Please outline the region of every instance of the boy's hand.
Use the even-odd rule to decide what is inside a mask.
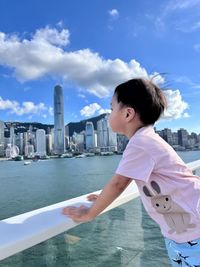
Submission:
[[[79,207],[70,206],[63,208],[62,213],[62,214],[66,215],[76,222],[86,222],[91,220],[93,218],[90,218],[89,213],[89,209],[91,209],[83,205],[82,205]]]
[[[93,202],[97,200],[95,199],[97,199],[99,195],[97,194],[91,194],[87,196],[87,200]]]

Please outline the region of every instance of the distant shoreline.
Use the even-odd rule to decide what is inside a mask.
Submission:
[[[199,151],[200,151],[200,149],[193,149],[189,150],[185,149],[187,150],[174,150],[177,152],[191,152],[194,151],[192,152]],[[5,161],[16,161],[13,159],[4,157],[0,157],[0,162]],[[52,159],[59,158],[61,157],[55,156],[49,156],[48,160],[49,159]],[[27,160],[33,160],[31,158],[29,159],[28,157]],[[112,154],[115,155],[120,155],[118,154]],[[23,159],[23,161],[25,160],[27,159]],[[41,160],[45,160],[47,159],[43,159]]]
[[[0,156],[0,161],[7,161],[11,159],[5,157],[1,158]]]

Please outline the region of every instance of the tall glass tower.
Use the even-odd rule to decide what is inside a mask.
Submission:
[[[56,85],[54,89],[54,153],[60,155],[64,153],[65,152],[64,133],[64,106],[63,93],[63,89],[60,85]]]
[[[92,122],[86,122],[86,127],[85,131],[86,139],[86,149],[90,149],[94,148],[94,127]]]
[[[5,129],[4,122],[2,121],[0,121],[0,156],[4,156],[4,146],[5,142],[4,133],[4,127]]]
[[[37,129],[36,134],[36,154],[39,156],[46,156],[46,137],[45,130],[41,129]]]

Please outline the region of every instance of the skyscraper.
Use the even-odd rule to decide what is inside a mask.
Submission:
[[[5,128],[4,123],[3,121],[0,121],[0,156],[3,156],[4,154],[4,146],[5,142],[4,135],[4,126]]]
[[[109,151],[117,151],[117,134],[113,132],[109,124],[108,119],[108,115],[107,115],[99,121],[97,123],[97,130],[98,146],[101,148],[105,149]]]
[[[11,124],[10,129],[10,141],[12,148],[15,144],[15,136],[14,125]]]
[[[65,151],[64,132],[64,105],[63,94],[63,90],[61,86],[57,85],[54,89],[54,153],[60,155],[64,153]]]
[[[94,131],[94,127],[93,123],[89,121],[90,122],[86,122],[85,137],[86,135],[86,147],[87,151],[89,149],[93,149],[95,145]]]
[[[3,121],[0,121],[0,144],[4,144],[4,127],[5,129],[4,122]]]
[[[45,156],[46,154],[46,139],[45,130],[43,129],[37,129],[36,134],[36,154],[40,156]]]

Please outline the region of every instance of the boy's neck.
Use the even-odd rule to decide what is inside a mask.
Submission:
[[[133,135],[141,128],[145,126],[142,122],[138,121],[137,122],[133,124],[127,125],[126,134],[125,132],[126,137],[130,140]]]

